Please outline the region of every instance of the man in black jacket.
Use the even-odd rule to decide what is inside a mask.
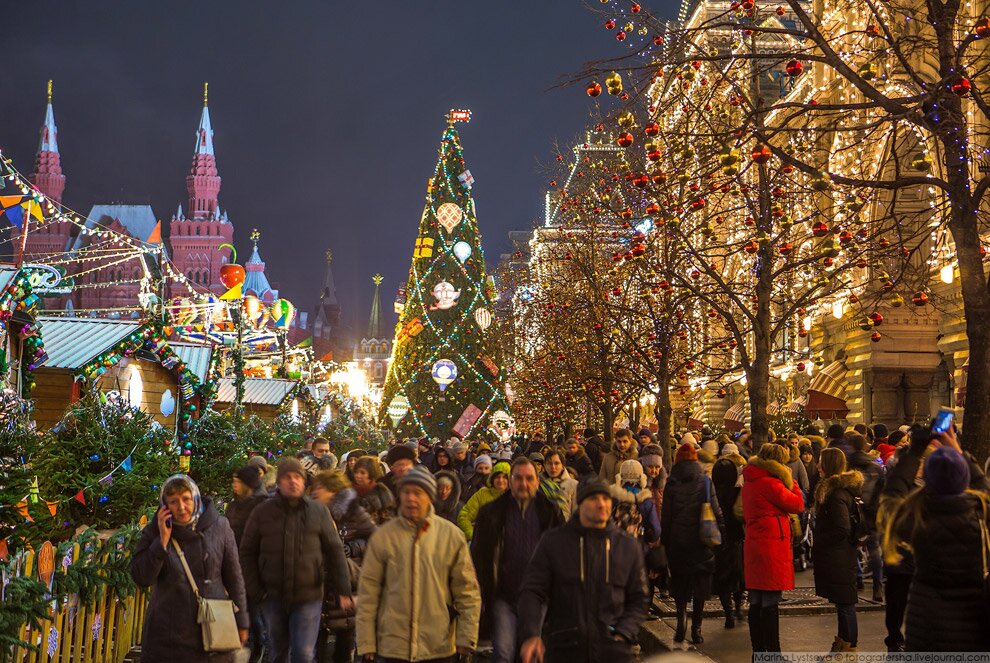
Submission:
[[[600,472],[602,461],[605,455],[611,451],[611,446],[594,429],[589,427],[584,430],[583,435],[584,442],[583,446],[586,453],[591,462],[595,473]]]
[[[348,610],[351,605],[350,578],[341,540],[327,509],[305,496],[305,471],[298,459],[287,457],[279,462],[277,476],[277,491],[274,497],[256,507],[247,522],[240,546],[240,560],[249,602],[261,605],[272,647],[271,660],[282,663],[291,655],[293,663],[312,663],[318,635],[324,593],[340,596],[341,607]]]
[[[642,548],[634,538],[611,524],[612,501],[607,484],[594,476],[579,484],[577,491],[578,511],[564,526],[547,532],[541,539],[528,566],[517,606],[519,637],[522,642],[520,653],[523,663],[533,663],[537,661],[577,663],[604,661],[611,663],[628,663],[634,660],[633,649],[641,623],[647,616],[649,597],[645,578]]]
[[[512,663],[516,657],[516,642],[517,620],[515,602],[529,561],[542,534],[552,528],[564,524],[560,508],[548,500],[539,489],[540,481],[534,463],[524,456],[513,461],[510,476],[510,489],[479,510],[471,546],[471,550],[487,618],[491,624],[494,663]]]

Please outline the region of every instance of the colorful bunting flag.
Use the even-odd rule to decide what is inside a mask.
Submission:
[[[161,233],[161,222],[159,219],[154,228],[149,236],[146,241],[146,243],[151,244],[162,244]]]
[[[122,469],[128,473],[132,471],[133,463],[132,455],[128,455],[124,460],[121,465]]]
[[[81,488],[73,498],[81,504],[86,506],[86,502],[84,492]]]
[[[238,300],[242,298],[242,287],[240,283],[224,293],[220,297],[221,300]]]
[[[23,228],[25,217],[29,214],[39,222],[43,222],[43,217],[40,203],[32,199],[31,196],[23,195],[16,195],[14,196],[0,196],[0,214],[5,215],[10,222],[12,224],[18,228]]]
[[[57,512],[57,508],[59,503],[58,501],[51,501],[53,502],[46,501],[46,504],[53,518],[55,517]]]

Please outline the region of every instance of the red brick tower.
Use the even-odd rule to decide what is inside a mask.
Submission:
[[[220,294],[226,291],[219,279],[220,267],[229,261],[228,249],[218,249],[219,245],[233,242],[233,228],[219,205],[218,198],[221,182],[216,163],[213,141],[213,133],[208,106],[208,82],[204,87],[204,101],[200,122],[197,130],[192,167],[185,181],[189,197],[187,209],[188,213],[184,215],[181,205],[170,223],[171,235],[170,239],[172,260],[174,264],[188,279],[193,286]]]
[[[61,168],[57,139],[57,127],[55,122],[52,101],[52,81],[48,81],[47,104],[44,121],[41,130],[34,171],[30,178],[37,188],[49,199],[56,203],[61,202],[66,180]],[[72,224],[64,221],[58,222],[50,221],[39,227],[33,220],[29,225],[24,259],[28,261],[45,257],[51,258],[64,252],[69,241]],[[15,261],[20,259],[21,245],[20,233],[15,227],[14,232]]]

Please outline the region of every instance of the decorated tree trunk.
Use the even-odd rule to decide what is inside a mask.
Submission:
[[[496,294],[493,281],[487,274],[474,202],[471,195],[472,176],[465,166],[458,134],[453,123],[467,112],[451,111],[450,122],[443,135],[434,176],[429,180],[425,205],[418,232],[384,392],[381,418],[394,426],[398,435],[447,439],[454,435],[465,438],[492,428],[506,437],[511,426],[506,410],[503,384],[504,372],[494,351],[497,345],[490,339]]]

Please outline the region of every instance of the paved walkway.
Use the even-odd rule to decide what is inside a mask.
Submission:
[[[643,642],[645,651],[657,653],[677,648],[695,650],[720,663],[743,663],[751,660],[751,654],[748,625],[745,621],[737,624],[734,629],[725,629],[720,605],[717,600],[706,604],[702,633],[705,642],[696,647],[685,643],[675,648],[673,638],[676,623],[673,602],[657,601],[661,616],[644,623]],[[836,633],[836,619],[833,608],[826,602],[814,596],[812,572],[806,571],[796,575],[796,589],[785,593],[781,606],[780,632],[782,649],[786,651],[815,652],[828,652]],[[857,607],[859,634],[858,651],[863,652],[886,652],[883,641],[885,634],[883,606],[870,600],[870,585],[867,581],[867,590],[860,593],[861,600]]]

